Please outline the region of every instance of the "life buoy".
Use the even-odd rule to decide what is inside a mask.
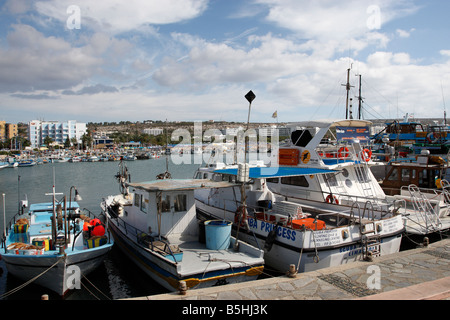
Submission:
[[[366,148],[367,149],[364,149],[361,153],[361,157],[364,161],[369,162],[371,158],[372,154],[372,151]]]
[[[349,149],[346,147],[341,147],[338,152],[338,157],[341,159],[347,158],[349,155]],[[343,153],[344,152],[346,153]]]
[[[426,140],[430,143],[437,143],[439,141],[440,135],[438,132],[432,132],[428,134]]]
[[[330,203],[333,204],[331,203],[339,204],[339,201],[336,196],[329,194],[326,199],[327,204],[328,203]]]

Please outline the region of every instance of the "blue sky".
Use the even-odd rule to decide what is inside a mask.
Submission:
[[[442,117],[450,102],[450,27],[447,18],[450,7],[449,1],[385,0],[311,0],[130,0],[126,1],[50,0],[43,1],[7,0],[0,3],[0,120],[16,123],[34,120],[76,120],[81,122],[163,120],[205,121],[209,120],[246,121],[248,108],[244,95],[251,89],[257,95],[252,105],[251,122],[270,122],[276,120],[271,117],[276,110],[279,122],[345,118],[345,87],[347,69],[351,67],[352,96],[356,113],[358,75],[362,74],[363,117],[367,119],[401,117],[407,112],[419,117]]]

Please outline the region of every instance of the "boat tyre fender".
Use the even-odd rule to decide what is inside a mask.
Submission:
[[[338,155],[339,159],[343,159],[349,157],[349,149],[346,147],[341,147],[338,152]]]
[[[326,199],[327,204],[328,203],[332,203],[330,204],[334,203],[338,205],[339,203],[339,201],[336,196],[329,194]]]
[[[367,149],[364,149],[361,153],[361,157],[364,161],[369,162],[372,156],[372,151],[366,148]]]
[[[277,235],[277,230],[280,225],[281,227],[281,221],[274,226],[274,227],[268,234],[268,235],[265,241],[264,249],[267,253],[268,252],[272,249],[272,247]]]

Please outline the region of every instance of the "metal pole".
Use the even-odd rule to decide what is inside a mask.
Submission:
[[[2,194],[3,198],[3,234],[5,238],[6,236],[6,217],[5,200],[5,193]]]

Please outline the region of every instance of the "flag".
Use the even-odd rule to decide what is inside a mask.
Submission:
[[[272,116],[272,118],[277,118],[277,111],[275,111]]]

